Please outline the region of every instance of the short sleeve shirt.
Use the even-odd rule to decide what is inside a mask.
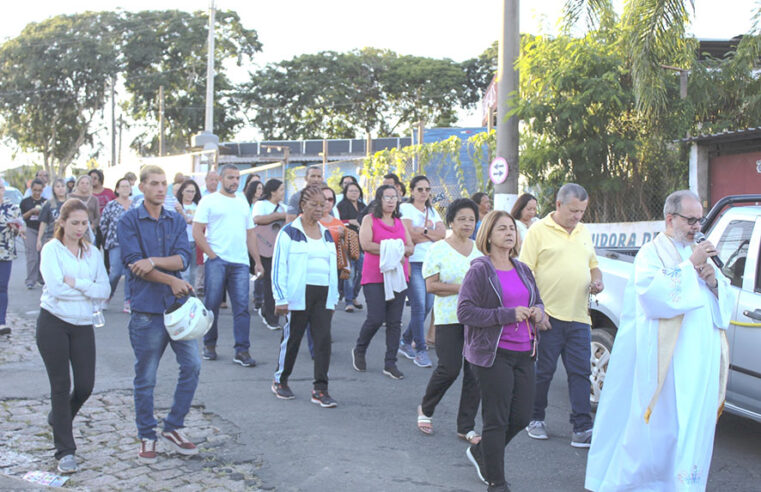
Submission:
[[[203,197],[199,203],[194,216],[194,223],[201,223],[206,225],[206,238],[213,252],[223,260],[232,263],[249,265],[249,260],[247,244],[247,231],[254,228],[253,221],[248,203],[243,196],[237,194],[232,197],[225,196],[220,191]]]
[[[413,227],[424,227],[426,220],[426,212],[418,210],[415,206],[410,203],[402,203],[399,208],[402,219],[406,219],[411,220]],[[415,244],[414,254],[409,257],[409,262],[423,262],[427,252],[433,243],[428,241]],[[442,222],[441,218],[434,208],[428,207],[427,212],[428,220],[433,223],[433,227],[428,228],[434,228],[438,222]]]
[[[431,244],[423,263],[422,274],[424,278],[438,274],[441,283],[461,284],[470,266],[471,261],[483,255],[473,244],[470,254],[466,257],[453,248],[446,240],[441,240]],[[436,325],[453,324],[458,324],[457,309],[458,295],[450,296],[434,296],[434,317]]]
[[[41,208],[45,201],[44,197],[36,200],[29,196],[21,201],[19,206],[22,214],[23,214],[34,208],[38,206]],[[39,214],[34,213],[26,219],[24,219],[27,227],[30,229],[37,230],[39,229]]]
[[[550,214],[529,228],[522,246],[519,259],[533,271],[547,313],[554,318],[564,321],[590,324],[591,320],[588,311],[591,270],[599,266],[590,232],[582,223],[578,223],[571,233],[556,223]]]
[[[254,217],[265,215],[269,215],[275,212],[276,207],[278,212],[286,212],[286,205],[282,202],[276,205],[269,200],[265,199],[261,200],[254,202],[252,211],[251,216]],[[257,227],[257,224],[254,224],[254,227]]]
[[[46,228],[43,235],[41,242],[43,245],[53,237],[54,229],[55,229],[54,224],[60,214],[60,210],[64,202],[60,202],[56,200],[52,199],[44,203],[39,217],[40,223],[46,224]]]

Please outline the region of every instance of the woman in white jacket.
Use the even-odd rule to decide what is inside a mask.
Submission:
[[[100,252],[89,244],[89,224],[87,207],[78,199],[69,199],[62,205],[53,238],[42,248],[40,269],[45,283],[41,298],[41,308],[36,329],[37,345],[47,371],[51,388],[51,410],[47,421],[52,427],[59,473],[74,473],[77,469],[72,424],[73,419],[92,392],[95,372],[95,341],[93,327],[93,314],[110,293],[110,285]],[[69,366],[74,378],[73,392],[69,375]]]

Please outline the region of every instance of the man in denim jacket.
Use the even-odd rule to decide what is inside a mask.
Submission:
[[[178,213],[163,207],[167,186],[165,173],[159,166],[148,165],[141,170],[139,189],[144,195],[143,204],[124,213],[117,226],[117,233],[122,249],[122,260],[131,273],[129,279],[132,295],[129,334],[135,357],[134,401],[138,434],[141,441],[138,457],[142,462],[154,462],[156,458],[157,422],[154,416],[153,394],[159,362],[167,344],[171,345],[180,365],[180,373],[171,409],[163,421],[164,428],[160,435],[170,449],[184,455],[198,454],[198,449],[181,432],[199,380],[201,362],[196,341],[174,341],[170,339],[164,325],[163,313],[179,298],[186,296],[192,291],[192,286],[180,278],[179,272],[185,270],[193,259],[187,237],[185,221]]]

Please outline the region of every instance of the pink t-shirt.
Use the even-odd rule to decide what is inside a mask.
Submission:
[[[394,225],[390,226],[384,223],[382,219],[369,215],[372,221],[372,241],[378,243],[386,239],[394,239],[398,238],[404,241],[406,237],[406,232],[405,227],[400,218],[394,218]],[[361,285],[373,283],[383,283],[383,275],[379,268],[380,256],[366,252],[365,253],[363,265]],[[404,268],[405,278],[409,279],[409,263],[407,257],[404,258]]]
[[[497,270],[497,274],[501,284],[503,296],[503,305],[509,308],[513,308],[517,306],[528,306],[530,299],[529,291],[520,278],[515,269],[507,271],[501,270]],[[504,325],[498,347],[504,349],[515,351],[530,351],[532,348],[532,339],[529,321],[525,320],[518,323]]]

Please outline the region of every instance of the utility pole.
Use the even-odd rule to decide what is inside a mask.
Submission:
[[[328,151],[328,140],[324,138],[323,140],[322,153],[322,161],[323,168],[322,170],[323,174],[323,178],[326,182],[327,180],[327,173]]]
[[[159,88],[159,146],[159,156],[163,156],[165,148],[164,143],[164,97],[163,84]]]
[[[193,147],[201,147],[205,150],[214,151],[214,154],[204,153],[198,161],[194,163],[195,168],[194,171],[206,172],[212,169],[217,161],[217,156],[219,145],[219,137],[213,134],[213,114],[214,92],[214,71],[215,9],[214,0],[210,0],[209,13],[207,68],[206,95],[205,114],[205,126],[203,131],[193,136],[192,141]]]
[[[116,128],[115,105],[115,91],[116,75],[112,76],[111,91],[111,161],[110,166],[116,166],[116,156],[117,152],[116,147]]]
[[[500,36],[498,62],[498,101],[496,134],[497,142],[497,156],[506,159],[508,166],[508,177],[503,183],[495,185],[494,209],[509,211],[517,199],[519,170],[519,158],[518,151],[519,145],[518,118],[514,115],[507,119],[507,114],[512,108],[508,107],[508,98],[519,92],[519,74],[515,66],[520,50],[519,0],[503,0],[502,25]]]

